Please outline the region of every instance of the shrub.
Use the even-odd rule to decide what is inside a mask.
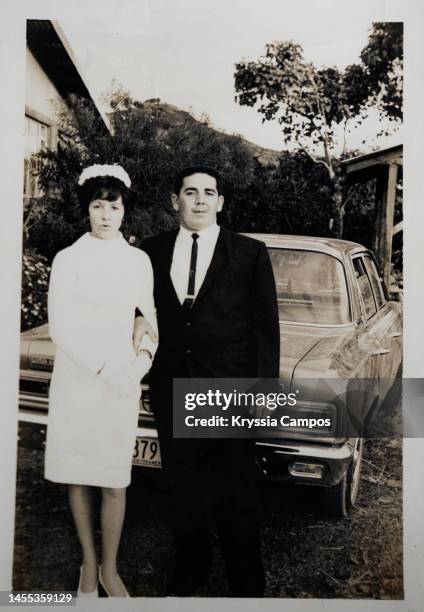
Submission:
[[[47,321],[47,294],[50,269],[46,258],[38,254],[34,251],[28,249],[24,251],[22,265],[22,289],[21,312],[21,327],[23,331],[42,324]]]

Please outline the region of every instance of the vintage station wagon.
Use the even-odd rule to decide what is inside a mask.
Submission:
[[[294,389],[301,381],[323,379],[339,380],[343,386],[353,380],[394,380],[399,376],[402,357],[402,316],[400,303],[390,301],[371,252],[360,244],[334,239],[280,235],[254,234],[254,238],[264,241],[268,248],[275,276],[279,309],[281,349],[280,377],[290,389]],[[355,502],[360,481],[363,440],[360,436],[329,434],[319,436],[300,426],[294,433],[272,439],[256,439],[256,458],[265,478],[317,486],[315,491],[328,515],[347,516]],[[28,437],[30,428],[38,424],[39,440],[42,445],[47,421],[49,383],[54,357],[54,346],[49,337],[48,326],[44,325],[22,334],[19,407],[20,433],[22,444]],[[133,458],[134,465],[151,468],[161,468],[160,449],[153,415],[149,407],[148,383],[143,380],[140,406],[138,435]],[[330,397],[321,394],[305,402],[307,410],[317,416],[325,415],[332,410],[338,415],[341,409],[334,406]],[[362,408],[362,418],[367,418],[383,405],[384,393]],[[300,402],[299,411],[306,409]]]

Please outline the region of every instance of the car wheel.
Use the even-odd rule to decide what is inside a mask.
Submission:
[[[344,476],[338,484],[332,487],[328,487],[322,490],[321,507],[326,516],[344,518],[348,517],[356,502],[359,488],[360,478],[362,465],[363,447],[363,438],[357,438],[351,460]]]

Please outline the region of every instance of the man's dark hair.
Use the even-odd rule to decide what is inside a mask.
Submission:
[[[88,215],[88,208],[90,203],[97,199],[101,199],[109,201],[116,201],[121,196],[126,212],[133,206],[134,199],[132,190],[127,188],[123,182],[115,177],[107,176],[98,176],[86,180],[82,185],[78,187],[78,195],[80,206],[84,215]]]
[[[178,195],[182,187],[183,182],[185,178],[192,175],[197,173],[201,173],[206,174],[216,179],[217,189],[219,195],[223,195],[223,180],[219,172],[215,169],[207,166],[201,165],[196,165],[183,168],[176,177],[174,184],[174,193]]]

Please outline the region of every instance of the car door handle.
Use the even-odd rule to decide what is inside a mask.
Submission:
[[[398,331],[399,332],[395,332],[391,333],[389,337],[394,338],[400,337],[402,334],[402,332]]]

